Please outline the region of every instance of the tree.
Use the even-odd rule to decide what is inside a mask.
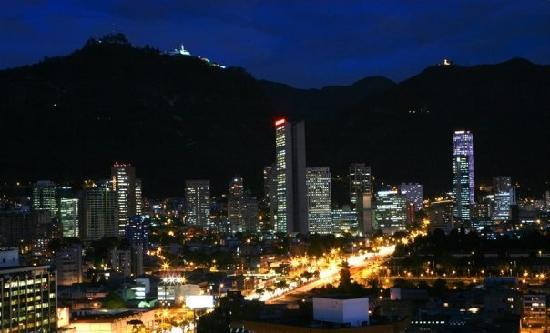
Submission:
[[[110,292],[103,301],[103,308],[110,309],[116,309],[125,308],[126,304],[124,300],[121,296],[116,293],[112,292]]]
[[[349,289],[351,285],[351,274],[349,268],[349,266],[347,262],[342,262],[342,267],[340,271],[340,283],[339,288],[342,289]]]

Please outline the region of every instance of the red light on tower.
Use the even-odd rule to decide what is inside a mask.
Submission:
[[[282,119],[277,119],[275,122],[275,126],[277,126],[277,127],[285,124],[286,123],[286,119],[284,118],[280,118]]]

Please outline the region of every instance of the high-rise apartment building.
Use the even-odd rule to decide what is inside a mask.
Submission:
[[[111,173],[113,190],[116,192],[117,212],[117,228],[119,236],[123,236],[128,222],[128,218],[134,216],[139,215],[138,210],[141,214],[141,202],[138,206],[138,193],[141,198],[141,185],[140,183],[138,192],[138,183],[136,179],[136,173],[135,168],[129,164],[123,164],[115,163],[111,169]]]
[[[110,181],[105,181],[97,184],[90,182],[87,183],[81,194],[80,204],[79,233],[81,238],[88,241],[100,239],[104,237],[116,237],[118,234],[118,229],[117,196]]]
[[[332,233],[333,229],[331,213],[331,175],[329,167],[307,167],[306,172],[307,206],[309,230],[310,233],[320,233],[325,234]]]
[[[55,183],[49,180],[40,180],[34,184],[33,188],[32,199],[32,206],[33,210],[43,210],[48,211],[53,218],[57,212],[56,191],[56,187]]]
[[[455,131],[453,135],[453,194],[455,202],[453,213],[456,220],[463,222],[469,222],[471,218],[471,210],[474,203],[474,148],[473,133],[469,131],[460,130],[462,131]]]
[[[377,228],[382,230],[383,233],[391,234],[397,231],[406,231],[406,198],[395,189],[388,190],[378,191],[376,197],[375,222]]]
[[[515,191],[510,177],[493,177],[493,203],[491,216],[493,221],[507,221],[511,219],[511,206],[515,204]]]
[[[210,187],[209,180],[187,180],[185,189],[186,209],[187,214],[186,221],[187,224],[205,227],[210,227],[211,225],[209,217],[210,215]]]
[[[305,175],[306,163],[305,130],[303,122],[293,123],[288,122],[284,117],[275,121],[276,135],[276,155],[275,159],[276,195],[276,212],[274,222],[274,231],[287,233],[298,232],[305,234],[308,232],[306,197],[306,184]]]
[[[243,178],[239,176],[232,177],[229,187],[228,196],[228,218],[231,232],[238,232],[243,231],[244,226],[243,211],[244,190],[243,185]]]
[[[57,304],[56,299],[56,277],[54,272],[47,266],[38,266],[34,267],[19,267],[0,269],[0,293],[1,297],[0,312],[0,332],[57,332],[56,308]]]
[[[372,168],[369,166],[367,166],[363,163],[352,163],[349,170],[350,184],[350,195],[351,209],[355,210],[362,199],[363,194],[372,195],[373,193],[373,183]]]

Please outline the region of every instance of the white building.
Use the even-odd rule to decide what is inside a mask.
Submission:
[[[333,298],[319,298],[315,297],[312,299],[313,303],[313,319],[315,320],[333,323],[344,324],[348,324],[353,327],[361,327],[369,324],[369,298],[351,298],[347,299]]]

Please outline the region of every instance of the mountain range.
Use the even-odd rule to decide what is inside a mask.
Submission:
[[[415,76],[398,83],[384,77],[367,77],[348,86],[331,86],[318,89],[298,89],[284,84],[256,79],[243,69],[236,67],[222,68],[197,57],[167,55],[151,47],[137,48],[121,38],[113,40],[91,40],[70,55],[45,59],[39,64],[0,70],[0,138],[3,145],[3,160],[0,166],[1,181],[53,179],[59,182],[108,177],[111,164],[116,161],[133,163],[143,181],[145,193],[153,197],[182,195],[185,179],[200,178],[211,179],[213,193],[225,192],[229,179],[237,173],[245,177],[245,187],[260,195],[262,191],[262,168],[274,161],[274,119],[281,116],[306,121],[307,162],[309,166],[331,166],[334,177],[335,198],[343,203],[347,188],[346,173],[350,162],[364,162],[373,166],[377,184],[393,184],[405,181],[424,183],[428,194],[449,191],[451,180],[451,136],[454,129],[471,129],[474,133],[477,183],[490,183],[492,176],[510,175],[523,190],[538,193],[548,186],[550,165],[550,66],[533,64],[527,60],[516,58],[495,65],[463,66],[431,66]]]

